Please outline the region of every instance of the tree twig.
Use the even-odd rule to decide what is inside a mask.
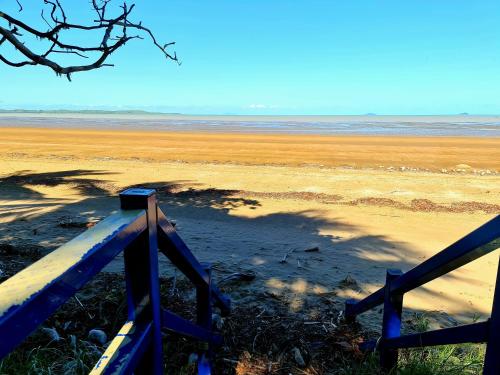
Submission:
[[[76,24],[69,22],[69,18],[59,0],[42,0],[49,9],[50,19],[53,25],[46,19],[43,8],[40,16],[50,29],[46,31],[40,31],[17,18],[0,11],[0,21],[4,20],[8,25],[0,26],[0,45],[7,43],[14,47],[24,59],[16,61],[0,53],[0,61],[14,67],[21,67],[27,65],[42,65],[52,69],[57,75],[65,75],[70,81],[72,73],[114,66],[106,61],[111,55],[130,41],[134,39],[144,39],[140,34],[145,34],[167,59],[180,63],[175,52],[170,53],[167,49],[175,44],[175,42],[160,44],[150,29],[142,25],[142,22],[134,22],[130,20],[130,15],[135,8],[135,4],[128,5],[125,1],[120,7],[121,11],[116,17],[109,18],[106,14],[107,7],[111,0],[92,0],[91,5],[97,16],[93,23],[87,25],[81,24]],[[63,34],[76,30],[82,32],[92,32],[101,31],[102,35],[99,41],[92,45],[82,45],[78,43],[63,42]],[[52,54],[71,54],[84,59],[90,58],[84,53],[93,53],[98,54],[91,63],[75,65],[64,65],[52,58]],[[42,53],[35,53],[33,46],[28,45],[26,36],[31,36],[43,41],[47,41],[52,44]],[[17,0],[20,13],[23,9],[21,2]],[[133,30],[138,34],[130,35],[128,30]],[[23,35],[18,31],[23,30]]]

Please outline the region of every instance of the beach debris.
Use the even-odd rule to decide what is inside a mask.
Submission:
[[[94,315],[91,314],[83,304],[77,296],[78,295],[74,295],[73,297],[79,305],[88,316],[90,319],[94,319]]]
[[[252,271],[245,271],[243,272],[239,272],[233,273],[221,279],[218,283],[218,284],[237,281],[245,281],[249,282],[254,280],[256,276],[256,273]]]
[[[342,341],[335,343],[343,349],[343,350],[348,351],[353,351],[353,345],[350,343],[345,341]]]
[[[342,322],[344,315],[344,311],[342,310],[340,310],[337,317],[337,324],[340,324]],[[332,324],[333,326],[333,321]]]
[[[214,314],[216,313],[212,314],[212,321],[213,327],[217,329],[218,330],[222,330],[222,329],[224,325],[224,319],[218,314]]]
[[[294,347],[291,352],[292,352],[293,356],[294,359],[298,366],[299,365],[301,367],[305,367],[306,365],[302,355],[300,351],[297,347]]]
[[[62,324],[62,329],[63,331],[67,331],[69,328],[73,323],[72,321],[67,321]]]
[[[319,252],[320,250],[318,246],[313,246],[315,247],[308,248],[303,251],[305,252]]]
[[[338,292],[335,290],[328,290],[330,291],[321,292],[317,293],[317,296],[321,298],[334,297],[338,295]]]
[[[272,291],[265,291],[264,294],[266,296],[280,301],[282,300],[282,296]]]
[[[459,171],[464,171],[472,169],[473,168],[469,165],[465,164],[459,164],[455,166],[456,170]]]
[[[105,332],[99,329],[93,329],[89,331],[88,338],[90,341],[98,344],[103,345],[107,342],[107,336]]]
[[[94,226],[101,218],[88,218],[81,216],[74,216],[76,217],[68,216],[64,216],[59,218],[59,221],[58,226],[64,228],[90,228]]]
[[[170,287],[169,295],[170,297],[174,296],[177,290],[177,269],[174,269],[174,275],[172,279],[173,279],[171,289]]]
[[[359,285],[355,279],[349,274],[344,278],[344,279],[340,281],[339,286],[342,289],[349,289],[357,291],[361,291],[361,289]]]
[[[289,250],[283,257],[280,261],[280,263],[286,263],[287,261],[288,256],[292,254],[295,250],[295,248],[293,248]]]
[[[77,340],[75,335],[69,335],[69,337],[68,337],[71,348],[74,350],[76,349],[76,346]]]

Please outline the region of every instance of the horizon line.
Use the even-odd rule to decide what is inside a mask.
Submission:
[[[369,112],[361,114],[301,114],[270,114],[248,113],[191,113],[173,112],[151,111],[139,109],[124,109],[120,110],[104,109],[25,109],[21,108],[9,109],[0,109],[0,114],[7,114],[11,113],[18,114],[69,114],[133,114],[156,115],[185,116],[240,116],[273,117],[307,117],[312,116],[316,117],[341,116],[363,116],[367,117],[388,116],[462,116],[483,116],[485,117],[490,116],[495,117],[500,116],[500,114],[479,114],[464,112],[458,113],[436,114],[419,114],[373,113]]]

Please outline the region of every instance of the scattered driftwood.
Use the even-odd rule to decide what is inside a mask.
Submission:
[[[231,274],[221,279],[218,283],[219,284],[230,282],[239,281],[252,281],[255,279],[256,275],[254,272],[250,271],[245,271],[247,272],[239,272]]]
[[[280,263],[286,263],[287,261],[288,256],[292,254],[295,250],[295,248],[293,248],[287,252],[283,257],[281,261],[280,259]]]
[[[304,250],[304,252],[319,252],[320,250],[318,246],[314,246],[316,247],[312,247]]]
[[[101,218],[91,218],[89,219],[84,217],[78,216],[74,217],[68,216],[64,216],[59,219],[59,221],[58,226],[64,228],[90,228],[96,225],[99,220],[101,220]]]

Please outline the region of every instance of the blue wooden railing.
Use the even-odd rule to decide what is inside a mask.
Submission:
[[[208,343],[198,357],[198,374],[211,374],[210,355],[212,345],[221,344],[222,338],[212,331],[212,305],[219,307],[223,315],[229,314],[230,301],[213,285],[209,266],[199,263],[157,206],[155,191],[147,189],[129,189],[120,194],[121,210],[0,284],[0,359],[9,353],[123,250],[124,256],[128,311],[127,320],[93,369],[91,374],[162,374],[164,370],[162,347],[162,330],[172,331]],[[170,260],[196,286],[196,323],[187,320],[161,307],[158,268],[158,250],[167,256]]]
[[[500,375],[500,261],[497,277],[491,317],[487,321],[472,324],[408,335],[401,336],[401,317],[404,294],[424,284],[448,273],[474,260],[499,248],[500,228],[500,215],[406,273],[396,270],[387,270],[385,286],[364,299],[360,301],[350,300],[346,301],[345,315],[348,320],[353,320],[356,316],[377,306],[383,304],[383,312],[382,333],[379,340],[365,343],[362,348],[368,350],[377,349],[380,353],[380,362],[382,367],[388,370],[397,366],[398,349],[438,345],[465,343],[487,343],[484,365],[483,374],[492,375]]]

